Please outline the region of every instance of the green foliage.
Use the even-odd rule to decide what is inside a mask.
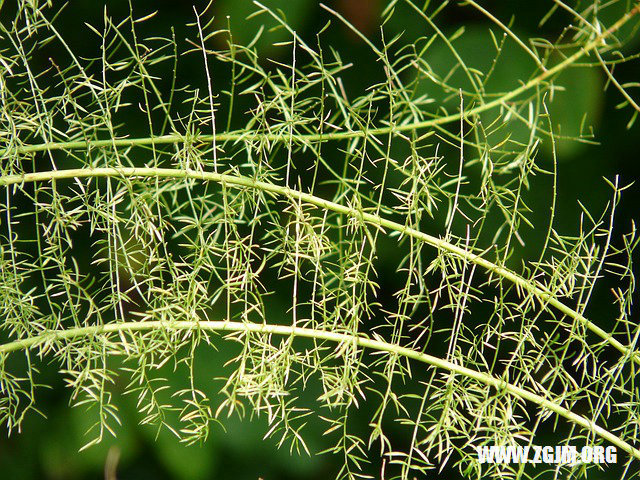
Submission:
[[[295,32],[310,16],[303,2],[287,13],[255,2],[249,21],[265,27],[254,36],[234,35],[234,19],[221,24],[227,2],[214,11],[196,12],[186,45],[153,29],[153,14],[112,18],[106,8],[102,25],[86,25],[92,56],[77,54],[56,29],[56,6],[31,0],[3,6],[0,27],[0,419],[9,435],[18,433],[29,416],[38,414],[42,387],[64,380],[71,404],[83,413],[71,422],[87,431],[84,449],[97,449],[119,434],[122,421],[146,424],[165,461],[186,478],[203,476],[219,460],[198,449],[175,450],[174,441],[199,446],[240,419],[255,421],[283,452],[315,456],[321,450],[338,458],[337,478],[409,478],[448,466],[471,478],[534,478],[546,469],[562,478],[582,478],[598,466],[479,465],[476,446],[544,444],[539,438],[552,434],[555,444],[613,444],[619,448],[624,478],[635,478],[640,452],[636,445],[639,397],[636,382],[638,327],[630,311],[635,288],[632,259],[638,241],[634,225],[618,233],[614,216],[625,184],[610,178],[611,201],[596,212],[584,208],[575,231],[556,220],[557,164],[581,142],[594,142],[590,126],[599,120],[604,88],[617,88],[631,129],[639,109],[631,95],[634,84],[616,81],[615,67],[638,58],[626,49],[636,34],[640,8],[625,2],[580,2],[576,9],[557,1],[542,21],[568,25],[530,40],[475,1],[458,6],[392,0],[385,8],[377,32],[367,37],[330,6],[317,7],[332,20],[308,38]],[[437,26],[447,12],[467,11],[491,22],[449,32]],[[330,41],[335,28],[347,29],[368,51],[358,59]],[[348,81],[351,71],[372,73],[368,90],[351,92]],[[594,299],[603,291],[611,307],[606,321],[592,315]],[[549,200],[543,215],[527,206],[542,189]],[[397,16],[421,23],[401,33]],[[354,423],[355,413],[367,415],[367,430]],[[127,436],[120,447],[136,449],[136,439]],[[526,245],[536,234],[542,239],[535,251]],[[41,373],[53,363],[60,378]],[[316,439],[324,435],[331,443],[326,449]]]

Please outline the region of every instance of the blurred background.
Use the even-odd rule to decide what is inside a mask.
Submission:
[[[255,420],[231,418],[223,425],[214,425],[208,440],[204,445],[189,447],[179,444],[170,431],[140,426],[134,398],[126,397],[120,402],[122,423],[116,439],[109,438],[99,445],[80,452],[90,420],[81,408],[68,409],[68,393],[54,367],[42,364],[43,377],[55,387],[39,391],[39,409],[47,419],[31,414],[25,422],[22,433],[0,437],[0,477],[10,479],[88,479],[92,478],[127,479],[322,479],[333,478],[342,459],[338,456],[315,454],[331,446],[319,430],[306,432],[312,455],[290,453],[288,446],[278,449],[274,439],[263,439],[265,428],[264,419]],[[626,129],[632,112],[615,108],[623,100],[614,88],[605,88],[605,75],[597,69],[570,69],[562,79],[571,89],[571,97],[559,93],[552,106],[554,118],[574,134],[579,130],[585,113],[599,144],[564,142],[559,146],[557,226],[566,225],[565,232],[572,232],[578,224],[579,201],[600,212],[611,198],[611,190],[603,180],[619,174],[621,185],[636,181],[640,172],[638,153],[638,128]],[[375,63],[365,42],[346,28],[335,23],[324,35],[327,42],[339,50],[346,63],[354,64],[343,76],[346,91],[358,93],[384,78],[382,69]],[[525,37],[555,37],[570,19],[568,15],[554,15],[541,29],[539,23],[553,2],[493,1],[483,2],[497,18],[508,19],[515,15],[514,31]],[[61,34],[79,56],[95,56],[97,46],[85,23],[100,26],[105,6],[102,0],[74,0],[63,10],[56,23]],[[192,2],[165,0],[134,0],[136,17],[158,10],[155,18],[141,26],[145,35],[168,36],[173,28],[180,48],[186,48],[187,24],[195,22]],[[449,34],[465,24],[468,33],[460,44],[463,51],[480,62],[491,61],[490,53],[478,47],[473,36],[486,34],[487,20],[474,9],[453,7],[445,9],[439,18],[439,26]],[[314,0],[262,0],[266,6],[282,9],[290,26],[302,36],[314,37],[331,18]],[[254,9],[252,2],[241,0],[215,0],[210,11],[224,29],[228,16],[235,42],[247,44],[252,40],[265,18],[245,20]],[[383,0],[339,0],[327,3],[371,39],[378,40]],[[428,33],[410,9],[398,7],[392,21],[384,27],[389,36],[403,32],[407,38],[417,38]],[[288,39],[285,31],[266,31],[256,45],[263,57],[285,63],[290,61],[290,49],[272,45]],[[638,220],[639,185],[634,185],[624,193],[618,212],[617,234],[629,232],[632,219]],[[542,188],[529,194],[528,201],[533,211],[548,212],[550,190]],[[201,353],[212,362],[208,378],[221,376],[226,350],[221,344],[219,352],[211,351]],[[116,0],[106,2],[109,16],[125,19],[129,12],[128,1]],[[623,64],[614,71],[620,83],[637,81],[640,73],[631,65]],[[515,53],[496,75],[512,76],[526,60]],[[230,81],[229,72],[223,69],[215,72],[215,82],[223,86]],[[431,62],[450,62],[445,50],[432,52]],[[606,302],[594,302],[592,315],[597,318],[599,309],[609,318]],[[354,423],[365,431],[368,416],[356,413]],[[446,470],[429,478],[458,478],[457,471]],[[203,86],[204,75],[194,75],[188,82]],[[201,64],[187,65],[180,71],[201,71]],[[145,135],[145,124],[136,133],[134,124],[132,135]],[[549,151],[540,153],[541,162],[548,161]],[[640,42],[636,41],[627,51],[638,50]],[[44,63],[50,52],[39,53]],[[0,18],[11,8],[8,2]],[[527,247],[536,252],[539,244]],[[207,6],[202,3],[195,6],[200,10]],[[242,118],[236,118],[232,124],[238,125]]]

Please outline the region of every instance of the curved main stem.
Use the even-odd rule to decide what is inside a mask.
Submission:
[[[417,361],[467,377],[494,388],[501,392],[505,392],[553,412],[569,421],[586,429],[604,439],[640,460],[640,451],[624,440],[608,431],[587,418],[574,413],[568,409],[532,392],[485,373],[465,367],[431,355],[379,340],[322,330],[280,325],[271,325],[225,321],[140,321],[134,322],[113,323],[100,326],[77,327],[45,333],[37,336],[0,345],[0,354],[33,348],[44,343],[72,340],[76,338],[104,334],[134,332],[163,329],[172,330],[199,330],[223,332],[241,332],[303,337],[340,343],[350,343],[360,347],[402,356]]]
[[[464,111],[423,121],[364,130],[355,130],[343,132],[333,132],[313,134],[296,134],[295,137],[303,141],[323,141],[338,140],[370,136],[377,136],[419,130],[446,124],[473,117],[481,113],[503,105],[507,102],[540,85],[546,80],[570,66],[586,55],[595,50],[609,37],[617,31],[633,17],[640,12],[640,2],[610,27],[601,33],[583,47],[553,67],[544,71],[519,87],[493,100]],[[123,147],[183,143],[188,139],[184,136],[176,133],[156,137],[130,138],[82,141],[52,142],[21,146],[3,151],[3,155],[10,151],[21,154],[43,151],[62,150],[70,150],[107,147]],[[253,133],[244,131],[237,131],[208,135],[199,135],[190,139],[208,143],[214,142],[236,141],[246,139],[254,140],[258,138],[274,142],[283,141],[290,141],[290,134]]]
[[[224,185],[239,186],[258,189],[262,191],[284,196],[358,219],[365,223],[392,230],[419,240],[439,249],[458,256],[506,279],[522,289],[534,295],[544,304],[550,305],[582,325],[624,355],[629,355],[633,361],[640,365],[640,353],[633,352],[607,332],[557,299],[552,293],[536,282],[527,279],[478,255],[450,243],[444,240],[391,220],[289,188],[255,180],[248,177],[196,171],[187,169],[120,167],[122,168],[89,168],[48,171],[16,175],[0,176],[0,187],[30,182],[37,182],[76,178],[101,177],[135,177],[185,179],[195,179],[220,183]]]

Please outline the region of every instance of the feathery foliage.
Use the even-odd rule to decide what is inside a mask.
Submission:
[[[638,241],[634,225],[622,233],[615,229],[615,212],[625,185],[610,178],[611,201],[595,213],[584,208],[576,230],[555,222],[557,161],[567,143],[595,141],[585,118],[574,132],[557,122],[553,109],[558,96],[572,94],[565,72],[601,70],[620,97],[632,130],[639,111],[632,87],[615,79],[615,66],[638,59],[626,46],[638,33],[640,6],[627,1],[555,2],[541,23],[570,19],[554,38],[521,38],[507,19],[500,19],[474,0],[454,5],[395,0],[387,3],[376,35],[366,37],[330,6],[321,6],[333,20],[313,38],[301,38],[280,12],[255,2],[254,13],[266,27],[245,45],[234,41],[233,28],[220,28],[208,10],[195,11],[190,37],[183,46],[172,34],[147,36],[138,32],[154,22],[153,15],[112,18],[106,8],[102,25],[85,25],[96,49],[92,56],[76,53],[55,28],[59,7],[52,1],[22,0],[0,9],[0,418],[7,433],[19,432],[26,415],[39,414],[40,366],[53,363],[68,386],[72,405],[88,410],[94,423],[87,437],[87,448],[118,432],[120,396],[134,396],[142,423],[171,430],[184,443],[203,442],[229,415],[264,416],[278,445],[311,455],[307,437],[321,427],[342,467],[336,478],[367,478],[371,462],[378,477],[407,479],[451,464],[469,478],[533,478],[547,468],[558,478],[582,478],[598,466],[480,465],[475,454],[478,445],[535,445],[537,434],[552,432],[557,444],[613,444],[618,448],[625,478],[637,477],[639,398],[635,384],[640,330],[630,311],[635,290],[632,260]],[[469,9],[490,19],[491,29],[446,33],[437,25],[445,9]],[[333,28],[346,28],[369,47],[369,59],[353,59],[325,38]],[[373,62],[380,73],[365,92],[351,92],[341,78],[360,61]],[[203,349],[218,349],[225,340],[234,344],[223,378],[214,379],[199,359]],[[397,10],[408,9],[420,24],[420,36],[388,33]],[[273,48],[287,51],[290,62],[269,62],[257,48],[270,28],[282,37]],[[592,299],[601,283],[612,285],[610,319],[593,316]],[[351,430],[351,416],[357,408],[370,414],[368,432]],[[541,190],[550,198],[543,218],[526,205]],[[492,55],[489,63],[476,62],[465,37]],[[525,250],[529,235],[541,236],[540,251]],[[232,84],[219,84],[216,74],[230,71]],[[524,71],[509,65],[515,57],[523,58]],[[386,292],[387,276],[402,288]],[[167,379],[178,375],[182,387]]]

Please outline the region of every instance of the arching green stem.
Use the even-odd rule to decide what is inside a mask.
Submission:
[[[419,130],[459,121],[461,117],[465,119],[473,117],[481,113],[503,105],[507,102],[538,86],[551,77],[559,73],[602,45],[604,41],[640,12],[640,4],[638,4],[615,23],[573,54],[551,68],[544,71],[519,87],[495,99],[464,111],[423,121],[364,130],[356,130],[341,132],[325,132],[317,134],[296,134],[296,138],[302,141],[322,141],[339,140],[360,137],[385,135]],[[274,142],[290,140],[290,133],[274,134],[238,131],[209,135],[201,135],[188,138],[179,134],[170,134],[156,137],[128,138],[100,140],[56,142],[20,146],[6,150],[1,155],[13,152],[18,154],[57,150],[71,150],[107,147],[123,147],[183,143],[188,140],[206,143],[217,142],[263,139]]]
[[[134,322],[113,323],[100,326],[77,327],[45,333],[37,336],[0,345],[0,355],[36,347],[45,343],[51,343],[104,334],[134,332],[165,329],[170,330],[200,330],[216,332],[242,332],[311,338],[339,343],[350,343],[360,347],[401,356],[467,377],[553,412],[569,421],[586,429],[640,460],[640,451],[624,440],[586,418],[571,411],[564,407],[528,390],[524,389],[488,374],[459,365],[437,357],[393,344],[384,341],[330,331],[281,325],[271,325],[226,321],[142,321]]]
[[[255,180],[248,177],[196,171],[185,169],[121,167],[117,168],[73,169],[38,172],[19,175],[0,176],[0,187],[30,182],[39,182],[74,178],[107,177],[115,178],[122,177],[193,179],[216,182],[230,186],[247,187],[278,195],[284,196],[358,219],[365,223],[395,231],[401,234],[415,238],[441,250],[448,252],[482,267],[488,271],[507,279],[521,289],[534,295],[544,304],[550,305],[582,325],[621,353],[640,365],[640,354],[632,351],[607,332],[556,298],[552,293],[536,282],[525,278],[476,254],[441,239],[385,218],[289,188]]]

